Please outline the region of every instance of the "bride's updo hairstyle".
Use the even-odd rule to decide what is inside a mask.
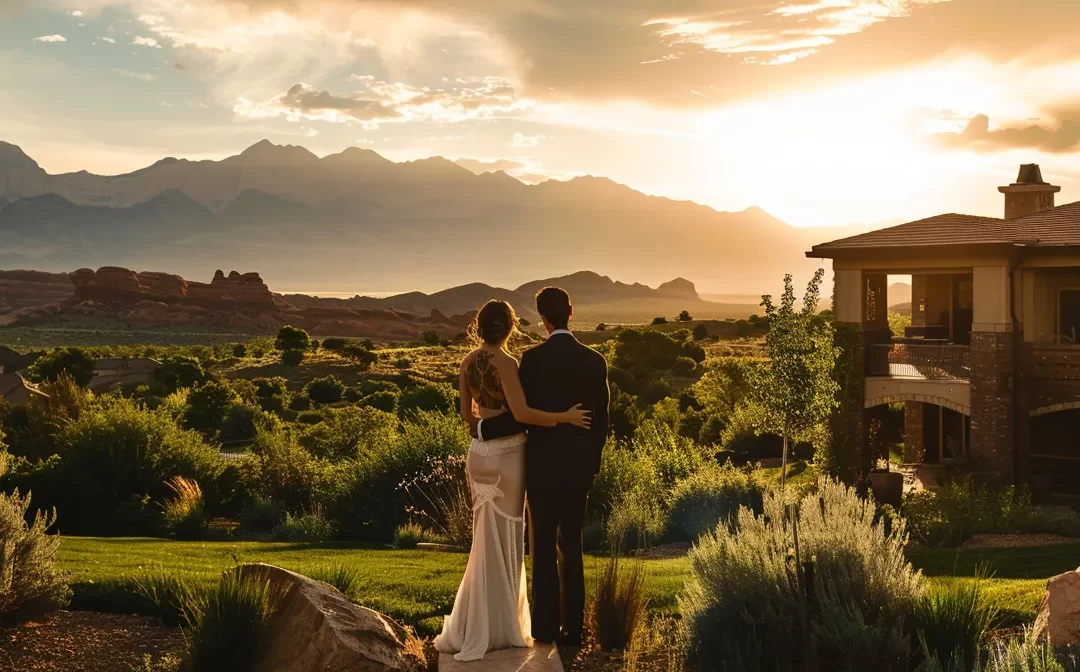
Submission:
[[[489,300],[480,310],[477,314],[471,331],[476,338],[490,345],[501,345],[516,331],[517,318],[514,310],[510,304],[504,301],[496,300]]]

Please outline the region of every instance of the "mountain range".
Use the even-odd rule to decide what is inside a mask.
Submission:
[[[552,285],[562,287],[569,292],[578,313],[578,322],[643,322],[658,316],[673,317],[683,310],[711,319],[734,317],[743,318],[760,310],[753,301],[731,304],[708,301],[699,296],[693,283],[682,278],[677,278],[653,288],[639,283],[625,284],[591,271],[580,271],[569,275],[528,282],[513,290],[480,283],[472,283],[432,293],[411,292],[380,298],[357,296],[347,299],[334,299],[297,294],[285,294],[281,297],[290,304],[299,308],[311,308],[330,305],[356,309],[392,310],[417,315],[427,315],[434,311],[449,315],[463,314],[476,310],[489,299],[504,300],[512,304],[519,315],[534,323],[540,321],[535,309],[534,296],[541,288]]]
[[[776,289],[784,272],[807,273],[818,265],[802,255],[815,242],[840,235],[793,228],[758,208],[723,213],[695,203],[649,196],[605,178],[589,177],[527,185],[502,172],[477,174],[443,157],[396,163],[370,150],[355,148],[320,158],[303,147],[261,142],[220,162],[166,158],[135,172],[110,177],[85,172],[50,175],[16,145],[0,142],[0,267],[58,271],[107,265],[159,269],[189,277],[210,275],[218,267],[256,268],[275,287],[318,292],[454,286],[479,280],[493,285],[568,274],[584,267],[655,283],[677,274],[694,278],[702,287],[727,294],[755,294]]]

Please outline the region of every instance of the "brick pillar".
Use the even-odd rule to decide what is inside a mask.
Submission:
[[[924,440],[924,404],[920,402],[909,401],[905,403],[904,420],[904,460],[908,463],[918,463],[923,461],[925,449]]]
[[[1014,353],[1013,334],[1008,332],[976,332],[972,334],[970,349],[971,363],[971,441],[969,450],[972,467],[977,471],[992,472],[1000,481],[1014,482],[1014,452],[1013,361]]]

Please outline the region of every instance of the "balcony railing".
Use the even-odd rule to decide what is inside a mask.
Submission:
[[[916,378],[934,380],[969,380],[971,375],[969,347],[945,343],[930,344],[890,343],[871,345],[868,350],[866,372],[866,376],[882,376]]]

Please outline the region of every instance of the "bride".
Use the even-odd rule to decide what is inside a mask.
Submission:
[[[452,653],[459,662],[481,659],[488,650],[531,646],[531,624],[524,571],[525,433],[484,442],[473,439],[466,466],[473,503],[473,541],[465,573],[452,610],[434,644],[440,652]],[[568,422],[587,429],[590,424],[589,411],[582,410],[579,405],[558,414],[529,408],[518,375],[518,363],[506,348],[518,321],[512,307],[504,301],[490,300],[478,312],[473,329],[481,343],[462,362],[459,380],[460,412],[467,423],[478,413],[483,420],[509,411],[521,423],[544,427]]]

